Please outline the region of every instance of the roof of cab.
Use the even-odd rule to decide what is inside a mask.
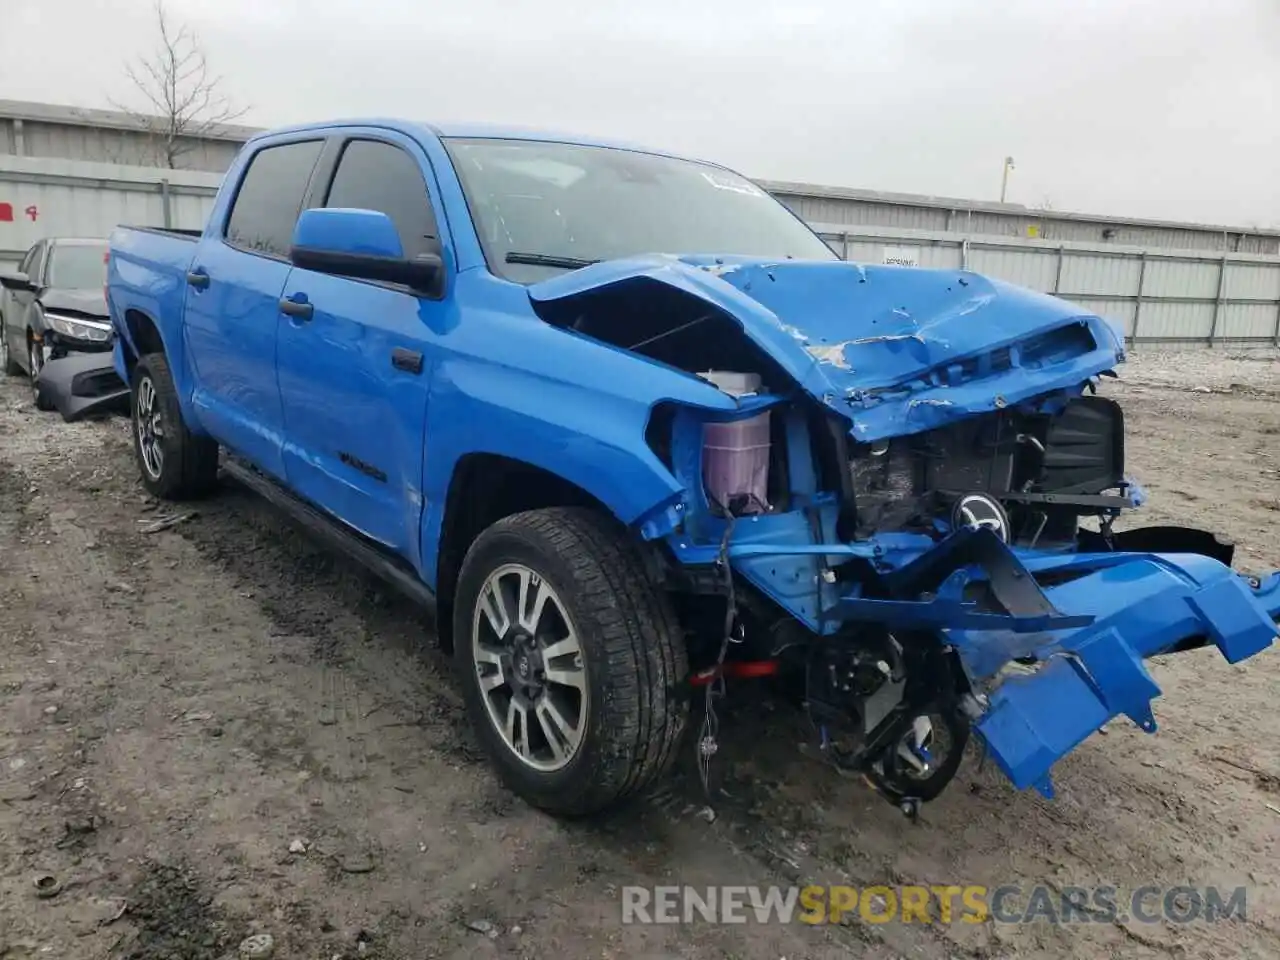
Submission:
[[[378,118],[348,118],[276,128],[264,131],[250,139],[250,143],[263,139],[296,132],[321,131],[344,127],[379,127],[402,132],[410,135],[423,133],[437,138],[522,140],[605,147],[658,155],[679,159],[695,159],[675,153],[629,142],[565,132],[515,126],[465,122],[427,122],[382,117]]]

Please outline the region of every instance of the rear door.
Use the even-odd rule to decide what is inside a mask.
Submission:
[[[27,315],[31,304],[34,300],[34,294],[0,287],[0,314],[3,318],[4,332],[7,337],[10,355],[25,368],[30,364],[27,339]],[[42,261],[45,241],[41,241],[31,247],[24,256],[17,271],[26,275],[34,284],[39,282],[38,273],[39,265]]]
[[[248,160],[224,223],[212,224],[199,244],[187,277],[184,329],[188,354],[195,374],[193,399],[203,423],[227,446],[278,477],[285,477],[282,455],[283,419],[276,373],[276,335],[281,318],[279,300],[291,267],[288,259],[293,231],[325,140],[312,134],[310,139],[267,142]]]
[[[296,268],[289,275],[283,297],[312,304],[309,318],[284,317],[279,328],[278,369],[287,436],[285,460],[290,486],[331,511],[360,532],[417,563],[426,406],[436,332],[445,329],[447,301],[421,298],[400,285],[350,279]],[[406,256],[442,250],[430,191],[435,188],[427,158],[416,143],[387,131],[348,134],[340,145],[331,181],[318,185],[310,205],[374,210],[386,213],[397,225]]]

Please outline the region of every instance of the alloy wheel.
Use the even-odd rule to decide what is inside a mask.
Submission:
[[[144,468],[152,480],[159,480],[163,469],[164,456],[162,442],[165,436],[161,414],[154,383],[150,377],[143,377],[138,385],[135,409],[135,422],[139,445],[139,449]]]
[[[473,615],[471,643],[475,675],[489,718],[505,744],[525,765],[543,773],[563,769],[577,754],[586,731],[589,703],[587,680],[578,634],[562,600],[548,582],[526,565],[505,564],[490,574],[481,588]]]
[[[44,361],[44,350],[40,341],[31,340],[29,347],[29,367],[30,383],[33,397],[38,401],[39,396],[38,377]]]

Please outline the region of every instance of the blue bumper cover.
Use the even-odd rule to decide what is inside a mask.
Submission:
[[[1115,554],[1022,558],[1024,568],[1035,575],[1093,568],[1089,573],[1043,591],[1055,608],[1069,617],[1092,616],[1089,625],[1039,634],[1008,630],[954,630],[947,632],[973,680],[992,682],[989,706],[975,726],[995,762],[1020,790],[1033,785],[1045,796],[1052,796],[1050,768],[1108,720],[1123,713],[1148,732],[1156,730],[1150,702],[1161,692],[1143,662],[1147,657],[1212,642],[1232,664],[1265,650],[1277,635],[1276,620],[1280,618],[1280,573],[1272,573],[1260,581],[1248,579],[1215,560],[1197,554]],[[1038,661],[1028,675],[996,676],[1011,660],[1030,657]]]

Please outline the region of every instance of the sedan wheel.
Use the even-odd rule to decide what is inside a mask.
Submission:
[[[32,397],[37,409],[47,411],[52,409],[52,405],[42,398],[38,381],[40,373],[48,356],[42,342],[31,340],[29,348],[29,372]]]
[[[0,316],[0,373],[11,376],[18,376],[23,372],[17,360],[12,354],[9,344],[9,336],[3,318]]]

